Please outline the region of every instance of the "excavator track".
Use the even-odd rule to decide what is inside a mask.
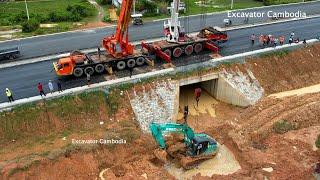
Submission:
[[[215,157],[216,153],[208,155],[201,155],[193,157],[189,156],[187,156],[186,152],[186,148],[184,143],[177,143],[168,147],[167,152],[171,157],[177,160],[178,160],[178,162],[184,169],[188,170],[193,168],[200,164],[202,162],[206,160],[211,159]]]
[[[195,157],[185,156],[180,159],[180,164],[184,169],[188,170],[194,168],[202,162],[206,160],[211,159],[215,157],[215,154],[212,154],[208,155],[203,155]]]

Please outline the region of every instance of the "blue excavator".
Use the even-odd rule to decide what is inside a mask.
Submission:
[[[154,138],[160,147],[162,153],[155,153],[156,157],[161,160],[164,160],[163,155],[164,153],[166,157],[168,153],[170,157],[177,160],[184,169],[190,169],[194,167],[203,161],[209,159],[213,158],[216,154],[218,150],[218,145],[217,141],[208,135],[204,133],[196,133],[185,123],[179,124],[175,123],[171,123],[159,124],[154,122],[150,124],[150,130]],[[178,134],[182,134],[183,138],[182,142],[166,143],[164,136],[171,133]],[[162,154],[162,158],[156,155]]]

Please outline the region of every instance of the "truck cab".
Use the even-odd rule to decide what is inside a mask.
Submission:
[[[57,75],[61,76],[68,75],[72,75],[73,71],[74,65],[69,57],[60,59],[59,60],[57,63],[53,63],[54,68],[57,74]]]
[[[53,63],[53,65],[57,75],[60,76],[64,76],[73,75],[73,73],[74,69],[77,64],[84,64],[86,58],[85,54],[78,52],[72,52],[69,57],[62,58],[60,59],[55,63]]]

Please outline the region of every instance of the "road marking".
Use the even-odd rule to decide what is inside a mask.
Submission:
[[[42,37],[56,35],[68,33],[72,33],[84,31],[81,29],[78,30],[68,31],[56,33],[41,35],[34,36],[30,37],[20,38],[8,40],[0,41],[0,44],[6,42],[14,41],[18,41],[26,39],[30,39],[40,37]],[[261,9],[271,7],[283,6],[287,6],[299,4],[315,3],[320,2],[320,0],[313,0],[315,1],[300,2],[296,3],[284,4],[275,5],[267,6],[256,7],[240,9],[232,10],[230,10],[231,12],[236,11],[241,11],[253,9]],[[118,26],[116,25],[110,25],[106,26],[93,28],[88,28],[90,29],[97,30],[105,28],[110,28]],[[218,12],[206,13],[206,15],[212,15],[221,13],[222,14],[229,11],[221,11],[223,12]],[[165,19],[161,19],[153,20],[153,22],[166,20],[169,18],[163,18]],[[203,15],[201,14],[197,14],[193,15],[189,15],[189,18],[190,17]],[[188,16],[180,16],[183,17],[188,17]]]
[[[237,59],[259,54],[272,52],[276,50],[279,50],[287,48],[299,46],[303,46],[303,42],[298,43],[286,44],[281,46],[273,47],[266,48],[248,52],[227,56],[220,58],[214,59],[204,62],[197,63],[179,67],[163,69],[149,72],[142,74],[133,75],[132,77],[126,77],[118,78],[107,81],[91,84],[89,88],[87,85],[64,90],[63,92],[59,93],[60,92],[55,92],[44,97],[46,99],[51,99],[85,91],[95,89],[109,87],[121,84],[128,83],[132,83],[141,82],[142,79],[146,79],[152,77],[161,76],[167,74],[181,72],[185,72],[186,70],[190,70],[199,68],[204,67],[213,67],[217,65],[217,62],[221,63],[228,60]],[[0,112],[11,108],[18,105],[39,101],[44,99],[40,96],[33,96],[35,97],[30,97],[17,100],[11,103],[8,102],[0,104]],[[309,44],[315,43],[320,41],[317,39],[311,39],[306,41]]]
[[[56,59],[69,56],[71,54],[69,53],[62,53],[64,54],[59,54],[41,57],[28,59],[23,60],[15,62],[0,64],[0,69],[13,67],[16,66],[22,65],[29,64]],[[286,19],[272,22],[256,24],[244,25],[232,27],[228,27],[224,29],[227,31],[229,31],[243,29],[255,27],[264,26],[274,24],[278,24],[282,23],[287,22],[302,20],[311,19],[320,17],[320,15],[312,15],[314,16],[303,17],[305,18],[300,18]],[[97,52],[97,48],[94,48],[90,49],[85,49],[81,50],[82,52],[87,53],[92,53]],[[147,43],[149,43],[157,41],[163,40],[166,38],[153,38],[155,39],[150,39],[144,41]],[[131,44],[136,45],[140,45],[142,40],[140,41],[135,41]],[[199,32],[195,32],[188,34],[191,35],[195,35]],[[105,48],[101,48],[102,51]]]

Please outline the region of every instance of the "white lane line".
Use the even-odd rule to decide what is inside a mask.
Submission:
[[[185,71],[185,69],[195,69],[201,67],[211,67],[216,66],[216,62],[223,62],[229,60],[241,58],[259,54],[272,52],[278,50],[289,48],[289,47],[302,46],[303,44],[301,41],[300,43],[286,44],[281,46],[273,47],[266,48],[248,52],[232,55],[210,60],[205,62],[202,62],[181,67],[163,69],[149,72],[141,74],[134,75],[130,78],[131,77],[125,77],[102,82],[90,85],[90,87],[86,86],[83,86],[65,90],[61,93],[55,92],[46,96],[45,99],[51,99],[63,96],[82,92],[91,89],[103,88],[112,86],[125,83],[129,83],[138,82],[142,79],[150,78],[151,77],[160,76],[171,73],[176,73],[180,71]],[[15,106],[32,102],[39,101],[43,99],[41,96],[28,97],[30,98],[19,99],[11,103],[8,102],[0,104],[0,112],[11,108]],[[311,39],[307,40],[307,44],[315,43],[320,41],[317,39]]]
[[[71,54],[69,53],[62,53],[64,54],[59,54],[41,57],[28,59],[23,60],[15,62],[0,64],[0,69],[13,67],[15,66],[29,64],[34,63],[56,59],[69,56]],[[303,18],[298,18],[281,20],[273,22],[264,23],[256,24],[246,25],[231,27],[223,28],[227,31],[242,29],[250,28],[254,27],[263,26],[274,24],[277,24],[287,22],[316,18],[320,17],[320,15],[313,15],[315,16],[310,16]],[[82,52],[87,53],[92,53],[97,51],[96,47],[91,49],[87,49],[81,50]],[[164,38],[156,38],[152,39],[149,39],[144,41],[148,43],[158,41],[166,39]],[[136,45],[142,44],[141,43],[141,41],[136,41],[131,44]],[[194,33],[190,33],[190,35],[195,35],[198,33],[196,32],[192,32]],[[102,50],[104,50],[103,47]]]

